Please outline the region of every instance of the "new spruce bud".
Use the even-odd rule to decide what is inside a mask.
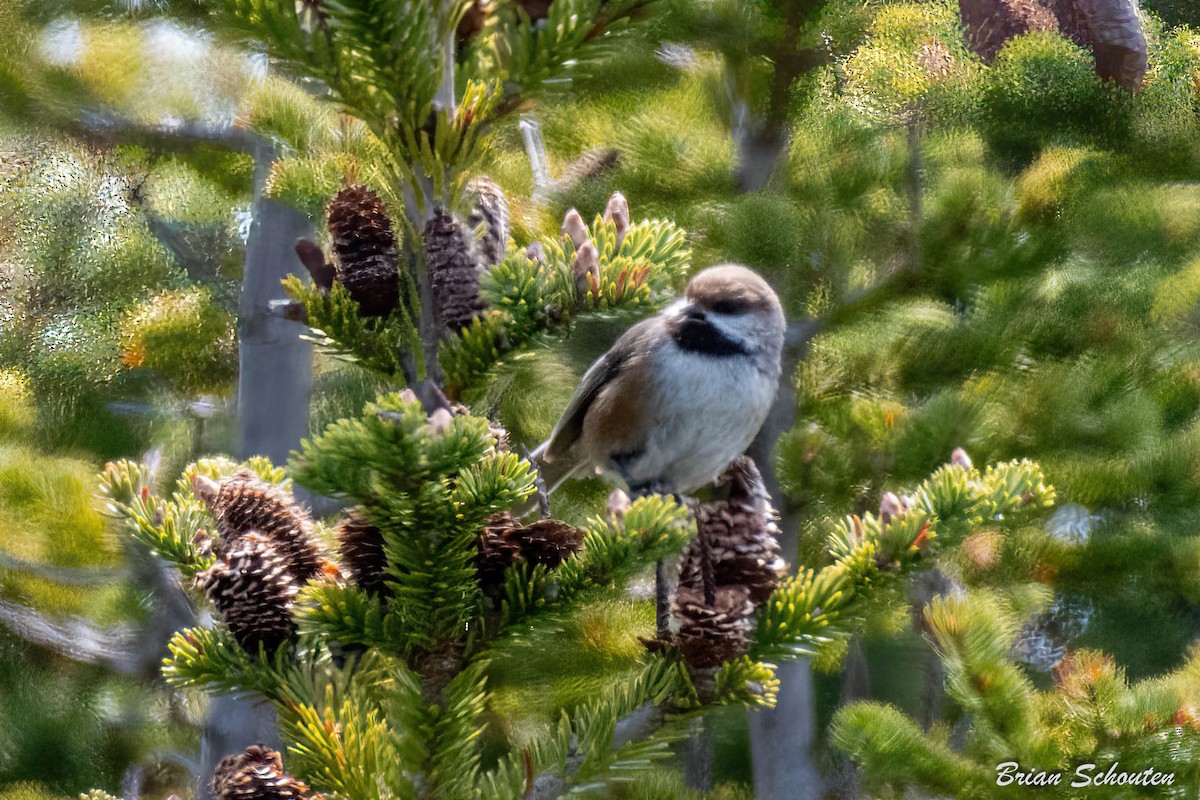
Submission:
[[[884,493],[880,502],[879,515],[879,519],[881,526],[887,526],[895,518],[903,515],[906,509],[898,496],[894,493],[889,491]]]
[[[596,246],[591,240],[587,240],[579,247],[573,267],[573,273],[576,286],[580,294],[586,294],[591,286],[599,286],[599,256]]]
[[[605,222],[613,222],[617,233],[616,248],[619,249],[630,226],[630,216],[628,202],[622,193],[618,191],[613,193],[606,206],[603,218]]]
[[[561,230],[561,233],[568,235],[574,244],[577,251],[590,239],[587,227],[581,215],[576,209],[572,208],[565,215]]]

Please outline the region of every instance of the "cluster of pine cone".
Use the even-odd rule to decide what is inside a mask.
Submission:
[[[261,745],[248,746],[242,753],[226,755],[216,768],[211,784],[213,796],[219,800],[320,800],[321,795],[311,792],[308,786],[285,772],[282,765],[282,758],[279,752]]]
[[[217,556],[214,564],[196,576],[196,583],[218,610],[236,641],[250,653],[256,653],[260,644],[270,653],[294,635],[296,629],[290,612],[298,591],[311,579],[337,579],[338,569],[323,557],[312,534],[312,520],[287,492],[258,478],[250,469],[242,469],[219,482],[199,475],[193,479],[193,491],[212,513],[216,521],[217,537],[200,536],[201,550]]]
[[[752,459],[743,455],[729,465],[719,481],[729,490],[727,498],[698,504],[694,511],[698,531],[683,556],[671,608],[673,621],[668,643],[678,647],[686,662],[695,669],[712,669],[747,652],[757,610],[766,602],[787,570],[776,537],[775,513],[759,470]]]
[[[484,592],[495,600],[501,596],[505,569],[515,563],[543,564],[549,569],[555,568],[582,547],[584,531],[559,520],[542,519],[525,526],[507,512],[499,512],[491,517],[476,540],[477,554],[475,560],[477,577]],[[384,537],[379,528],[369,521],[366,509],[356,507],[345,517],[336,529],[342,564],[354,584],[375,595],[386,596],[391,593],[385,582],[386,559]]]
[[[477,542],[476,570],[481,586],[486,594],[496,600],[502,595],[505,570],[514,563],[542,564],[549,569],[555,569],[582,547],[585,532],[562,521],[546,518],[524,525],[506,511],[492,516]]]
[[[387,559],[383,532],[371,521],[368,508],[352,508],[335,528],[340,566],[325,558],[314,536],[311,516],[289,493],[244,468],[219,481],[198,475],[192,481],[193,491],[211,512],[216,522],[216,536],[202,531],[196,538],[200,553],[215,555],[215,563],[197,575],[195,582],[214,606],[237,642],[250,653],[257,653],[260,645],[270,653],[294,636],[296,630],[292,615],[295,598],[308,581],[348,581],[379,597],[391,594],[386,582]],[[541,564],[552,570],[582,546],[584,532],[559,520],[542,519],[525,526],[506,512],[494,515],[478,534],[476,564],[478,578],[487,595],[498,598],[506,567],[518,562]],[[435,411],[428,417],[431,430],[446,431],[454,415],[468,413],[463,405]],[[493,424],[491,434],[496,449],[508,450],[508,434],[502,427]]]
[[[557,568],[564,560],[582,547],[584,531],[559,520],[542,519],[525,526],[506,511],[492,515],[477,537],[475,564],[480,585],[488,596],[497,599],[502,589],[504,573],[508,566],[520,562],[545,565],[549,569]],[[387,563],[383,533],[370,519],[369,509],[357,506],[349,512],[337,526],[336,535],[342,567],[354,584],[377,596],[388,596],[390,592],[385,580]],[[434,430],[445,429],[454,415],[468,413],[467,407],[456,405],[446,409],[439,409],[430,415],[430,425]],[[497,450],[506,451],[509,446],[507,430],[494,423],[490,432]]]
[[[506,511],[492,516],[477,537],[475,563],[477,578],[485,594],[497,602],[502,595],[505,569],[516,563],[544,564],[548,569],[556,568],[583,545],[584,531],[559,520],[542,519],[525,526]],[[391,592],[385,581],[386,560],[384,538],[380,529],[370,522],[365,509],[356,508],[338,525],[337,533],[342,564],[354,584],[378,596],[388,596]]]
[[[296,243],[297,254],[319,288],[328,290],[335,281],[343,285],[366,317],[386,317],[400,304],[401,277],[396,234],[385,204],[378,194],[362,183],[343,187],[327,206],[326,213],[333,259],[329,264],[324,253],[314,242],[303,239]],[[484,175],[470,180],[466,189],[476,202],[466,224],[444,208],[435,209],[422,234],[422,246],[437,318],[448,330],[455,331],[467,325],[487,307],[479,295],[479,277],[488,266],[498,263],[504,257],[509,233],[509,208],[501,188]],[[475,232],[482,228],[482,236],[477,241]]]

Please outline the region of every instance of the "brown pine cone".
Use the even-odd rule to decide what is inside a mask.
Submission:
[[[745,654],[750,646],[749,634],[754,626],[754,605],[751,601],[749,589],[744,586],[717,586],[715,592],[715,602],[710,606],[706,604],[703,590],[681,586],[676,589],[672,610],[679,624],[679,630],[674,638],[684,658],[691,667],[701,669],[712,668]]]
[[[269,654],[294,635],[295,626],[291,616],[291,607],[301,585],[289,571],[288,561],[277,549],[269,537],[254,531],[242,535],[226,545],[220,558],[209,568],[197,574],[195,583],[214,605],[237,642],[249,653],[257,654],[260,643]]]
[[[437,319],[449,330],[456,331],[466,326],[487,307],[479,293],[479,278],[482,267],[474,243],[461,223],[446,209],[437,209],[425,227],[422,238],[426,268],[430,283]]]
[[[729,498],[700,504],[695,509],[697,533],[684,555],[680,569],[680,585],[703,590],[702,549],[707,544],[715,586],[741,585],[747,588],[754,603],[759,606],[767,600],[786,571],[786,564],[781,557],[770,499],[760,474],[752,459],[743,455],[729,465],[720,480],[729,486]]]
[[[505,570],[520,558],[520,546],[509,538],[509,533],[522,527],[509,512],[499,512],[491,516],[477,539],[478,552],[475,559],[478,579],[486,594],[493,594],[503,583],[503,577]]]
[[[218,483],[202,476],[193,479],[193,489],[199,499],[207,505],[217,522],[217,529],[223,544],[248,531],[256,531],[268,537],[287,561],[292,575],[302,584],[321,572],[326,565],[312,536],[312,522],[307,512],[297,504],[292,496],[278,487],[262,480],[250,469],[243,468]]]
[[[211,782],[212,793],[217,800],[301,800],[321,797],[310,791],[306,785],[283,771],[281,754],[262,745],[254,745],[246,748],[244,752],[225,756],[217,766]]]
[[[397,244],[391,221],[381,198],[364,184],[343,187],[327,207],[327,224],[331,235],[337,280],[344,285],[364,316],[387,316],[399,303],[399,282]]]
[[[555,569],[571,555],[581,548],[584,536],[584,531],[559,520],[543,519],[512,531],[508,535],[508,539],[519,546],[523,557],[530,563],[543,564],[550,569]]]
[[[354,584],[373,594],[380,595],[391,594],[385,580],[386,559],[382,531],[367,520],[361,508],[355,508],[338,524],[335,535],[339,543],[339,554]]]

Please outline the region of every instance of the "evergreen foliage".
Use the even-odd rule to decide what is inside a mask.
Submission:
[[[1072,652],[1055,668],[1053,688],[1039,691],[1010,656],[1022,616],[1001,597],[985,592],[963,597],[940,596],[924,611],[946,673],[946,692],[960,707],[967,730],[963,745],[952,747],[947,740],[950,731],[942,723],[927,731],[894,707],[876,703],[855,703],[837,711],[832,730],[833,742],[860,764],[867,780],[899,792],[911,787],[963,797],[1030,796],[1065,797],[1113,796],[1144,797],[1186,797],[1197,782],[1195,756],[1200,740],[1192,710],[1197,689],[1194,651],[1179,669],[1162,677],[1130,683],[1111,657],[1089,649]],[[1000,784],[998,765],[1016,761],[1023,772],[1063,772],[1060,782],[1052,786]],[[1175,776],[1171,785],[1107,785],[1101,779],[1115,762],[1124,773],[1140,774],[1147,770]],[[1094,768],[1080,777],[1076,766],[1091,764]]]
[[[658,559],[682,549],[691,531],[684,508],[659,496],[638,499],[620,513],[590,521],[580,549],[557,564],[514,563],[506,569],[504,591],[497,602],[482,591],[476,564],[477,542],[492,515],[528,498],[535,489],[530,464],[505,448],[505,438],[482,417],[438,411],[428,416],[411,393],[384,395],[355,418],[335,423],[302,446],[289,471],[309,488],[356,503],[355,513],[377,527],[383,540],[383,593],[369,592],[342,579],[316,576],[290,605],[298,633],[274,652],[240,645],[223,626],[182,631],[173,640],[164,673],[173,684],[219,692],[257,691],[274,701],[289,748],[285,768],[314,789],[354,797],[377,797],[381,791],[407,797],[523,797],[535,781],[582,795],[615,783],[635,782],[646,768],[671,754],[670,743],[687,734],[686,717],[716,703],[772,705],[776,684],[770,664],[754,660],[808,653],[853,628],[866,599],[912,568],[940,529],[962,533],[1049,503],[1053,496],[1031,464],[999,465],[982,473],[949,466],[916,489],[917,506],[884,521],[870,514],[831,527],[832,565],[784,582],[769,599],[754,637],[753,652],[708,672],[689,667],[670,643],[616,657],[605,670],[576,671],[570,659],[545,662],[545,670],[595,688],[560,697],[561,705],[520,737],[487,739],[508,752],[493,763],[480,747],[487,719],[531,677],[523,656],[576,625],[594,638],[627,584]],[[141,469],[130,463],[110,465],[103,481],[110,508],[131,531],[187,574],[197,575],[212,561],[195,544],[217,522],[189,492],[207,480],[236,480],[236,463],[212,459],[190,467],[170,496],[160,496],[146,484]],[[648,730],[625,739],[623,719],[656,707]],[[249,465],[262,479],[286,489],[282,472],[261,461]]]
[[[777,686],[770,660],[810,654],[831,665],[849,633],[895,613],[907,574],[931,566],[967,594],[931,602],[917,624],[933,632],[966,742],[876,703],[840,711],[834,737],[876,784],[991,797],[995,760],[1017,756],[1043,766],[1113,758],[1180,764],[1194,756],[1190,663],[1167,677],[1128,684],[1115,662],[1136,677],[1176,668],[1195,624],[1197,385],[1193,334],[1197,279],[1197,63],[1196,33],[1147,21],[1152,63],[1143,92],[1127,96],[1096,78],[1087,52],[1048,32],[1013,38],[990,66],[965,52],[952,3],[669,3],[660,33],[688,46],[660,53],[627,37],[623,53],[608,45],[651,4],[629,0],[556,0],[536,25],[526,3],[498,2],[477,31],[457,27],[468,4],[380,0],[225,0],[157,6],[271,53],[273,76],[249,87],[224,64],[239,123],[277,148],[266,191],[318,218],[344,182],[369,184],[394,213],[414,292],[392,315],[365,318],[345,287],[287,282],[322,347],[374,374],[346,393],[351,419],[326,406],[290,472],[309,488],[352,504],[380,537],[382,589],[325,573],[285,599],[296,634],[274,653],[249,651],[223,627],[179,634],[167,670],[176,685],[265,694],[278,708],[288,742],[287,768],[319,791],[354,796],[521,797],[537,790],[665,798],[688,795],[658,768],[687,715],[721,704],[771,705]],[[666,498],[640,498],[618,518],[566,497],[566,517],[583,527],[583,548],[554,565],[513,556],[490,592],[479,574],[479,532],[533,491],[531,470],[484,419],[444,408],[431,419],[408,396],[385,395],[360,414],[357,400],[381,382],[410,384],[441,367],[446,393],[497,411],[524,442],[546,433],[552,397],[590,357],[588,336],[661,304],[695,262],[745,260],[777,283],[792,318],[811,317],[816,335],[796,375],[798,422],[775,453],[786,492],[805,512],[804,568],[773,592],[746,635],[750,653],[698,671],[669,642],[648,655],[629,631],[611,651],[597,645],[620,619],[649,639],[648,604],[621,594],[656,559],[683,550],[691,533],[685,509]],[[149,365],[178,392],[219,390],[203,381],[232,356],[217,319],[230,304],[228,260],[238,247],[228,225],[199,242],[216,247],[205,289],[161,248],[131,203],[89,208],[103,172],[145,156],[129,148],[64,190],[47,175],[18,170],[11,199],[50,196],[32,224],[18,202],[0,209],[20,233],[21,293],[0,298],[0,391],[33,395],[40,424],[66,442],[85,441],[68,417],[104,432],[103,400],[139,390]],[[506,257],[479,277],[486,310],[456,334],[431,333],[419,233],[437,208],[466,218],[466,183],[485,169],[517,195],[530,192],[513,116],[571,74],[578,96],[539,112],[554,168],[604,146],[617,154],[583,180],[564,167],[544,208],[514,195],[514,233]],[[18,39],[15,14],[2,35],[20,56],[0,63],[0,94],[8,109],[76,129],[75,108],[108,104],[145,124],[162,108],[192,118],[185,91],[163,98],[132,77],[148,62],[141,27],[84,22],[87,58],[49,67]],[[215,521],[193,493],[193,476],[226,480],[239,464],[201,462],[165,497],[140,466],[124,462],[105,471],[108,510],[187,576],[202,573],[227,556],[203,531]],[[1085,598],[1096,611],[1079,644],[1113,652],[1068,654],[1046,692],[1011,655],[1031,612],[1049,605],[1051,592]],[[194,224],[201,214],[168,189],[206,158],[230,178],[220,193],[207,187],[221,218],[244,189],[248,159],[206,153],[155,162],[150,207]],[[649,219],[624,230],[598,216],[582,242],[553,232],[553,222],[572,205],[592,212],[619,186]],[[762,193],[738,194],[743,156],[770,125],[793,135]],[[603,670],[532,655],[557,643],[603,657]],[[1055,492],[1086,520],[1077,531],[1040,519]],[[619,721],[654,705],[654,733],[623,740]],[[32,23],[109,3],[28,4]],[[0,409],[0,428],[24,437],[32,411]],[[960,444],[995,467],[938,466]],[[886,489],[914,487],[899,507],[863,514]],[[132,450],[129,435],[88,445],[109,454]],[[161,317],[175,303],[188,310],[186,331]],[[257,463],[260,477],[286,488],[281,470]],[[24,449],[7,475],[29,471]]]

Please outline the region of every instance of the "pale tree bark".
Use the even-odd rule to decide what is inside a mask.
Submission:
[[[252,221],[246,248],[242,293],[239,306],[238,455],[243,458],[262,454],[276,464],[285,464],[289,454],[307,433],[312,363],[311,345],[300,338],[304,326],[271,313],[269,302],[283,298],[282,277],[303,272],[294,250],[295,240],[314,236],[310,222],[302,212],[265,197],[262,190],[275,153],[270,144],[262,140],[255,145],[255,192]],[[253,744],[264,744],[280,749],[275,713],[261,696],[212,696],[202,731],[198,798],[211,797],[209,781],[221,758]]]
[[[274,155],[273,148],[264,141],[255,148],[255,194],[253,216],[246,251],[242,292],[239,307],[239,371],[237,412],[240,456],[265,455],[277,464],[285,464],[289,454],[307,433],[312,361],[311,345],[299,337],[304,329],[301,324],[275,316],[270,310],[270,301],[284,298],[280,280],[291,274],[304,274],[294,249],[295,240],[314,236],[310,222],[303,212],[263,196],[262,189]]]
[[[809,659],[803,658],[780,663],[777,671],[780,686],[777,704],[773,709],[748,712],[753,777],[756,800],[814,800],[822,795],[823,782],[811,755],[816,733],[813,680]],[[771,451],[779,437],[794,425],[796,416],[796,398],[792,379],[809,342],[819,329],[817,321],[790,324],[784,352],[781,386],[772,411],[749,452],[759,465],[768,489],[780,510],[780,543],[785,556],[794,566],[798,552],[799,516],[796,510],[788,508],[774,465]]]

